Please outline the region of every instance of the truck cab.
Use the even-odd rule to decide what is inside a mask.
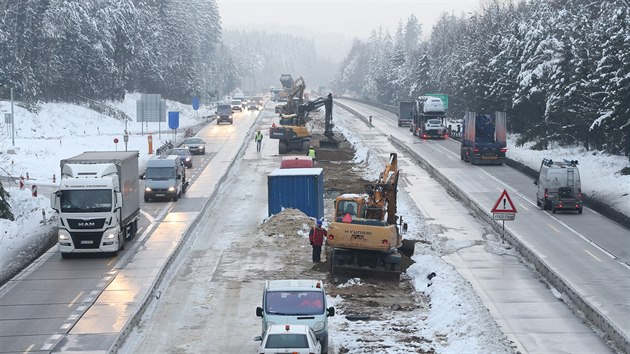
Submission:
[[[186,191],[189,182],[186,179],[186,169],[182,162],[180,157],[176,155],[166,155],[152,159],[147,162],[147,167],[144,176],[145,184],[144,197],[144,201],[148,202],[155,199],[161,199],[177,201]]]
[[[314,330],[318,341],[321,343],[322,353],[328,353],[328,318],[336,313],[333,307],[327,308],[327,301],[322,281],[303,279],[289,279],[287,280],[276,280],[266,281],[263,292],[262,307],[257,307],[256,315],[262,318],[262,331],[263,337],[271,325],[308,325]]]

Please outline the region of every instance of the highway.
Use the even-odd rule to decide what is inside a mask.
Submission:
[[[365,118],[372,114],[375,127],[405,150],[416,156],[445,178],[459,193],[463,193],[465,200],[472,200],[476,204],[474,210],[484,210],[486,215],[477,215],[478,218],[489,218],[491,209],[503,190],[507,190],[518,211],[515,221],[505,222],[505,228],[542,263],[542,268],[549,272],[545,277],[554,277],[566,285],[566,289],[557,289],[561,291],[575,292],[592,312],[586,314],[597,327],[611,334],[618,346],[627,352],[630,333],[630,257],[629,230],[585,207],[583,214],[569,213],[553,214],[549,211],[543,211],[536,206],[536,188],[531,178],[507,166],[473,166],[460,160],[459,142],[452,140],[423,140],[413,136],[406,127],[398,127],[396,115],[362,103],[340,100]]]
[[[188,170],[191,185],[184,197],[177,202],[161,202],[141,203],[142,216],[139,225],[138,234],[117,257],[91,255],[69,259],[62,259],[55,245],[26,269],[0,288],[0,353],[91,351],[106,351],[114,345],[121,332],[143,303],[145,298],[152,295],[153,284],[174,255],[178,245],[195,223],[195,218],[199,215],[221,181],[248,135],[259,111],[248,111],[235,114],[234,125],[211,123],[199,132],[198,136],[207,142],[207,155],[194,155],[193,168]],[[141,180],[139,192],[142,200],[143,184]]]

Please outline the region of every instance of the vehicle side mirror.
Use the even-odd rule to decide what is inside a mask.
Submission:
[[[141,174],[140,176],[140,180],[145,180],[146,178],[146,174]]]
[[[116,206],[115,204],[116,209],[118,209],[122,208],[123,204],[122,206],[123,198],[123,194],[120,192],[116,192]]]
[[[262,337],[261,336],[257,336],[252,340],[257,341],[261,342],[262,341]]]
[[[259,317],[263,317],[263,309],[261,307],[257,307],[256,310],[256,316]]]
[[[53,192],[51,195],[50,201],[51,203],[51,209],[55,210],[55,211],[59,212],[58,207],[58,201],[59,201],[58,197],[60,196],[60,192],[58,190],[57,192]]]
[[[329,307],[327,310],[327,315],[328,317],[332,317],[335,316],[335,311],[334,307]]]

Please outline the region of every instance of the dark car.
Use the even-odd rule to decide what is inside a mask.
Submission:
[[[205,141],[204,141],[200,138],[189,138],[184,141],[183,146],[188,147],[191,153],[192,154],[196,154],[205,155]]]
[[[169,153],[169,155],[176,155],[180,156],[180,158],[183,164],[188,168],[192,168],[193,166],[192,155],[189,148],[187,147],[176,147],[178,148],[173,148]]]

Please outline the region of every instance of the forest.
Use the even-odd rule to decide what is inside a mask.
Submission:
[[[630,2],[626,0],[533,0],[525,1],[485,0],[476,12],[464,15],[444,14],[432,29],[427,39],[423,39],[423,28],[414,16],[410,16],[404,24],[401,20],[395,34],[378,27],[367,41],[355,40],[334,81],[334,90],[345,95],[391,105],[429,93],[449,94],[449,112],[454,117],[462,117],[465,111],[485,112],[504,111],[508,113],[509,130],[520,135],[519,143],[533,142],[533,149],[543,149],[554,144],[581,146],[587,149],[628,155],[630,150],[630,31]]]

